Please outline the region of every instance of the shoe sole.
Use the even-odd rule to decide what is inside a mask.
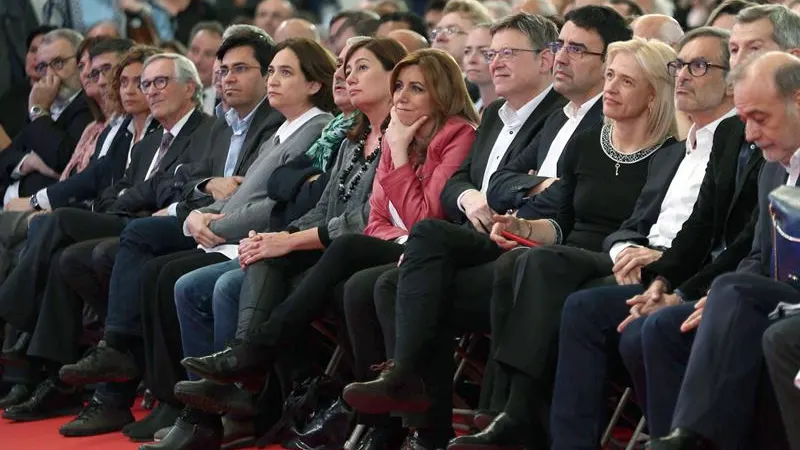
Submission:
[[[427,411],[430,406],[430,402],[415,402],[399,400],[384,396],[380,396],[364,392],[357,389],[349,389],[346,387],[343,392],[342,397],[348,405],[359,412],[369,414],[384,414],[396,412],[421,413]]]
[[[513,446],[506,446],[495,444],[451,444],[447,446],[446,450],[524,450],[525,447],[521,445]]]
[[[240,409],[236,408],[224,401],[220,401],[214,398],[207,396],[205,391],[187,389],[181,385],[176,385],[174,392],[175,397],[186,405],[192,407],[199,409],[206,412],[215,413],[231,413],[249,416],[255,415],[255,408],[244,408]]]
[[[98,374],[94,373],[90,374],[77,372],[65,371],[61,371],[59,374],[59,378],[65,383],[72,385],[84,385],[102,383],[124,383],[132,380],[137,377],[137,375],[129,376],[130,375],[107,374]]]
[[[223,442],[220,450],[235,450],[244,448],[248,448],[253,446],[255,442],[255,437],[241,437],[233,440],[229,442]]]
[[[89,430],[79,431],[69,431],[59,430],[59,433],[64,437],[86,437],[114,433],[122,430],[122,426],[116,426],[114,427],[108,427]]]
[[[189,372],[196,375],[201,378],[220,384],[232,384],[240,380],[238,380],[212,373],[206,371],[204,367],[194,365],[194,364],[189,361],[181,360],[181,365]]]
[[[3,413],[2,417],[7,420],[23,423],[24,422],[32,422],[46,420],[60,417],[76,415],[81,409],[80,405],[75,407],[65,408],[50,412],[46,414],[33,417],[29,416],[14,416],[7,413]]]

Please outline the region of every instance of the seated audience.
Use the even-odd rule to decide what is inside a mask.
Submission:
[[[706,26],[708,26],[730,30],[736,22],[736,17],[740,11],[748,7],[757,5],[755,3],[745,0],[725,0],[718,5],[710,14],[706,22]]]
[[[213,64],[216,59],[216,54],[223,40],[223,27],[217,22],[199,22],[192,30],[186,55],[194,64],[199,74],[202,83],[201,104],[201,109],[205,114],[213,116],[218,99],[221,93],[216,92],[213,82],[214,73]]]
[[[340,54],[349,39],[356,36],[374,36],[377,29],[379,16],[371,11],[361,10],[344,10],[333,16],[329,22],[328,31],[328,46],[334,54]]]
[[[295,16],[296,12],[295,8],[292,2],[288,0],[260,0],[256,6],[254,18],[254,25],[266,32],[269,36],[274,37],[279,25],[286,20]]]
[[[629,18],[635,18],[641,16],[645,14],[640,5],[632,0],[609,0],[606,5],[614,9],[618,12],[624,17]]]
[[[447,3],[447,0],[428,0],[423,16],[427,30],[426,37],[431,37],[431,31],[437,26],[443,15],[444,8]]]
[[[423,19],[411,12],[397,12],[382,15],[379,20],[379,24],[376,33],[376,37],[387,37],[391,31],[406,29],[413,31],[423,36],[427,36],[427,31]]]
[[[674,48],[683,35],[683,31],[679,23],[673,17],[657,14],[648,14],[640,16],[633,20],[631,24],[634,37],[646,39],[654,39],[665,43]]]
[[[279,43],[292,38],[304,38],[320,43],[320,37],[316,26],[312,23],[304,19],[298,18],[291,18],[293,19],[288,19],[281,23],[274,35],[275,41]]]
[[[490,62],[484,53],[490,47],[492,38],[490,30],[492,24],[484,23],[473,27],[468,33],[462,58],[462,64],[467,81],[478,87],[480,94],[480,99],[474,104],[479,113],[483,112],[484,108],[496,100],[497,98],[489,67]]]
[[[410,30],[401,29],[399,30],[395,30],[388,33],[387,37],[393,39],[405,47],[409,53],[422,49],[431,47],[426,38],[419,34]]]
[[[490,13],[493,20],[499,20],[516,12],[521,12],[519,11],[513,11],[512,7],[510,3],[503,0],[492,0],[484,2],[484,5]]]

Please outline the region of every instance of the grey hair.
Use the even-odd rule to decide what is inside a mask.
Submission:
[[[225,40],[234,35],[242,33],[250,33],[258,35],[264,39],[269,45],[274,47],[276,44],[274,40],[267,32],[260,28],[256,26],[247,24],[235,24],[237,25],[232,25],[225,29],[224,33],[222,34],[223,40]]]
[[[50,44],[57,40],[63,40],[67,41],[76,53],[84,38],[81,34],[71,29],[64,28],[60,28],[51,31],[44,35],[42,42],[44,44]]]
[[[548,43],[552,42],[558,39],[558,30],[555,24],[551,20],[539,15],[535,15],[524,13],[518,13],[506,17],[495,22],[489,30],[493,37],[498,32],[504,30],[516,30],[527,36],[534,49],[544,49]]]
[[[195,91],[192,99],[195,105],[199,105],[201,101],[203,89],[203,85],[198,72],[193,62],[184,56],[173,53],[163,53],[148,57],[143,64],[143,70],[153,62],[164,59],[173,61],[175,66],[175,76],[178,82],[182,84],[194,83],[195,87]]]
[[[678,42],[677,51],[680,52],[684,46],[695,39],[704,38],[714,38],[718,40],[720,45],[720,57],[723,65],[727,67],[730,57],[730,51],[728,46],[730,37],[730,32],[726,30],[714,27],[704,26],[692,30],[685,34],[682,39]]]
[[[500,0],[492,0],[484,2],[484,6],[489,10],[495,20],[500,19],[512,13],[512,9],[508,2]]]
[[[772,37],[775,43],[783,50],[787,50],[795,48],[800,48],[800,15],[794,13],[783,5],[775,4],[769,5],[759,5],[746,8],[739,12],[736,18],[737,23],[751,23],[765,18],[769,20],[773,26],[773,33]]]

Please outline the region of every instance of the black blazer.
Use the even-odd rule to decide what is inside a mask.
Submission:
[[[647,180],[641,191],[631,216],[621,225],[620,229],[605,238],[603,244],[603,250],[607,253],[616,242],[631,242],[644,246],[648,246],[648,235],[652,226],[656,223],[661,209],[661,205],[672,180],[686,153],[686,146],[685,141],[681,141],[657,151],[650,159]]]
[[[750,252],[747,257],[742,260],[737,269],[738,272],[757,274],[769,277],[771,275],[770,271],[772,254],[772,222],[769,210],[769,202],[768,195],[776,188],[786,183],[788,175],[785,169],[779,162],[767,162],[763,166],[758,179],[758,208],[754,212],[751,223],[754,228],[753,238]]]
[[[746,143],[744,137],[744,125],[738,117],[731,117],[721,122],[715,133],[712,154],[692,213],[683,225],[668,251],[659,259],[642,270],[642,282],[648,284],[657,276],[663,276],[672,287],[679,287],[686,299],[696,299],[704,295],[717,275],[734,270],[739,263],[749,252],[753,238],[754,229],[750,222],[758,197],[757,176],[764,161],[760,151],[754,147],[740,182],[736,180],[739,152]],[[721,246],[725,248],[711,263],[712,251]]]
[[[112,126],[106,127],[98,138],[95,152],[92,156],[89,166],[85,170],[47,188],[47,194],[52,209],[68,206],[75,206],[74,203],[94,199],[117,180],[123,177],[126,167],[129,150],[133,134],[127,129],[132,117],[127,115],[112,141],[107,152],[102,158],[98,158],[98,154],[108,136]],[[159,129],[160,125],[156,120],[152,120],[146,134]]]
[[[551,144],[563,125],[567,122],[567,117],[560,108],[548,116],[541,130],[530,144],[521,151],[519,155],[495,172],[491,178],[487,194],[489,205],[496,211],[516,210],[524,204],[528,191],[545,180],[546,178],[527,174],[531,170],[537,170],[545,160]],[[602,122],[602,101],[598,100],[590,109],[578,125],[573,136]],[[561,161],[559,160],[559,173]]]
[[[175,136],[156,173],[148,179],[144,179],[160,144],[164,131],[161,129],[146,136],[134,147],[131,163],[121,179],[104,190],[100,197],[95,203],[94,211],[120,213],[131,215],[138,215],[149,214],[161,209],[157,203],[157,193],[159,174],[173,174],[179,163],[179,158],[184,154],[190,152],[194,146],[199,146],[198,138],[205,138],[212,123],[213,119],[196,109],[191,115],[179,133]]]
[[[42,116],[26,125],[23,129],[14,139],[10,147],[0,153],[0,184],[7,185],[13,182],[11,175],[14,169],[28,152],[35,151],[47,165],[57,172],[61,172],[66,166],[85,128],[93,119],[88,107],[85,93],[81,92],[67,107],[55,122],[48,116]],[[24,176],[20,183],[20,197],[30,196],[41,189],[58,181],[35,172]]]
[[[440,196],[446,218],[454,222],[461,223],[467,222],[466,216],[460,210],[457,203],[458,197],[465,191],[471,189],[480,190],[482,182],[492,148],[504,125],[498,114],[499,109],[506,101],[501,99],[487,105],[483,113],[481,122],[476,131],[476,138],[470,152],[460,167],[450,178],[445,185]],[[512,141],[501,162],[499,168],[503,168],[508,162],[513,160],[532,142],[542,129],[547,118],[552,112],[563,107],[566,103],[566,99],[555,91],[551,90],[531,114]]]
[[[205,157],[199,161],[182,166],[175,178],[175,186],[181,185],[181,196],[178,208],[178,216],[181,221],[193,210],[209,205],[214,201],[211,195],[198,192],[196,188],[211,178],[223,176],[231,139],[233,135],[232,130],[224,118],[217,118],[211,128],[209,137],[204,143],[203,153]],[[239,176],[244,176],[249,167],[257,157],[262,143],[271,138],[285,120],[282,114],[270,107],[269,102],[265,100],[256,111],[251,124],[248,130],[235,166],[233,174]]]

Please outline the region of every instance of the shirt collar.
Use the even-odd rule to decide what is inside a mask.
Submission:
[[[736,114],[736,109],[733,108],[726,113],[712,122],[699,129],[696,128],[695,124],[692,125],[687,136],[688,149],[708,148],[709,151],[713,145],[713,139],[716,129],[722,121]]]
[[[135,120],[131,119],[126,129],[134,136],[134,140],[138,136],[136,131],[144,133],[147,129],[148,130],[153,120],[153,115],[148,115],[143,125],[143,130],[136,130]]]
[[[234,108],[230,108],[224,115],[226,121],[233,131],[234,135],[239,135],[243,134],[248,130],[256,112],[263,103],[267,97],[265,95],[259,102],[244,118],[240,118],[238,113]]]
[[[194,114],[195,109],[191,109],[188,113],[179,120],[170,130],[166,130],[173,136],[173,138],[177,137],[181,130],[189,119],[193,112]]]
[[[313,107],[292,121],[284,121],[275,134],[281,142],[285,142],[293,133],[310,120],[320,114],[324,114],[326,113],[317,107]]]
[[[51,107],[51,115],[57,120],[58,116],[69,106],[82,91],[78,89],[78,91],[68,98],[62,101],[56,101]]]
[[[564,114],[568,117],[569,120],[578,121],[582,120],[583,118],[594,105],[602,96],[602,92],[598,94],[579,106],[577,106],[574,102],[570,101],[563,109]]]
[[[788,173],[792,174],[791,173],[796,171],[800,171],[800,148],[794,152],[791,158],[788,166],[782,164]]]
[[[524,123],[552,89],[552,85],[549,85],[527,103],[518,110],[515,110],[507,101],[502,105],[498,111],[498,115],[506,127],[516,127],[520,126]]]

